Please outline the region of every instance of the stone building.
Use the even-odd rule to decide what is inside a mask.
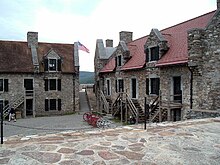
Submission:
[[[125,115],[131,115],[139,119],[143,113],[146,104],[147,114],[150,121],[162,121],[166,120],[173,121],[182,120],[188,118],[196,118],[212,116],[218,116],[220,112],[220,99],[219,95],[220,81],[219,55],[220,47],[220,17],[219,0],[217,0],[217,10],[205,14],[162,30],[152,29],[149,35],[143,37],[132,41],[132,32],[127,32],[123,31],[119,33],[120,39],[119,44],[109,58],[107,63],[96,73],[96,94],[103,93],[98,95],[99,109],[115,114],[115,111],[120,111]],[[100,60],[95,57],[95,69]],[[127,95],[119,99],[120,95]],[[121,106],[117,106],[117,100]],[[99,50],[96,46],[96,52]]]
[[[11,41],[0,41],[0,99],[1,106],[2,106],[5,113],[12,107],[14,107],[19,115],[20,113],[23,118],[30,116],[45,116],[67,114],[79,111],[79,64],[77,44],[71,44],[49,43],[38,42],[38,32],[27,32],[27,42]]]

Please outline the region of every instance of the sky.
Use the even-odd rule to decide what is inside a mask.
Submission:
[[[0,0],[0,40],[4,40],[27,41],[27,31],[33,31],[38,32],[38,42],[68,43],[72,44],[75,42],[79,41],[89,49],[90,53],[79,51],[80,71],[94,71],[94,60],[96,41],[98,39],[103,39],[104,44],[106,39],[113,39],[114,47],[118,45],[120,31],[129,31],[133,32],[133,39],[137,39],[149,34],[152,28],[156,28],[160,30],[177,24],[217,9],[216,0]]]

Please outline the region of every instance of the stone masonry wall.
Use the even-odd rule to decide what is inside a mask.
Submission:
[[[42,116],[49,115],[62,114],[71,113],[75,110],[74,108],[73,91],[76,87],[73,87],[73,75],[71,74],[61,74],[55,73],[53,74],[39,74],[35,75],[31,74],[1,74],[0,77],[9,80],[9,91],[7,92],[2,93],[1,97],[9,101],[9,103],[15,98],[19,96],[20,95],[24,94],[24,79],[33,79],[34,85],[34,101],[33,105],[34,105],[33,109],[34,109],[33,115],[36,116]],[[45,81],[43,80],[46,78],[60,78],[61,80],[61,91],[45,91],[44,85]],[[45,111],[45,99],[57,99],[59,98],[61,99],[62,109],[61,111]],[[24,108],[21,108],[22,112],[22,116],[25,117],[26,115]],[[25,106],[23,104],[21,107]]]
[[[173,98],[168,96],[173,95],[173,77],[178,76],[182,77],[181,78],[181,82],[182,98],[182,106],[183,104],[182,113],[182,118],[185,118],[186,113],[189,108],[190,110],[190,72],[187,66],[177,66],[173,67],[165,67],[160,69],[160,81],[161,99],[165,101],[171,100],[172,102]]]
[[[214,16],[209,24],[206,29],[193,29],[188,32],[189,56],[190,63],[193,64],[193,73],[194,77],[193,86],[194,103],[193,105],[196,109],[209,110],[216,110],[220,111],[220,12],[218,11]]]

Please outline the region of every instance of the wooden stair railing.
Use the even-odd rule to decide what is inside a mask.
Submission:
[[[109,104],[104,95],[103,91],[101,89],[100,91],[100,95],[102,100],[104,104],[104,111],[107,113],[109,113]]]
[[[9,113],[10,108],[13,107],[15,109],[21,105],[24,101],[24,94],[23,96],[22,94],[18,96],[8,104],[3,107],[3,111],[4,117],[5,118]]]
[[[119,104],[121,100],[122,102],[123,94],[121,93],[119,93],[116,99],[112,105],[112,115],[114,116],[118,113],[120,109],[118,105],[118,102]],[[114,112],[113,110],[116,108],[116,109]]]
[[[126,92],[125,94],[127,103],[128,103],[129,108],[132,115],[136,120],[137,123],[139,120],[139,113],[136,107],[130,97]]]

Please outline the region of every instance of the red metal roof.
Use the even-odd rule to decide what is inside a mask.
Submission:
[[[187,35],[187,31],[194,28],[205,28],[213,16],[215,12],[215,11],[208,13],[190,20],[184,22],[168,28],[161,31],[161,32],[168,42],[169,48],[168,52],[157,62],[156,66],[161,66],[177,64],[186,63],[188,60],[188,52]]]
[[[100,72],[103,73],[108,72],[112,72],[115,68],[115,61],[114,57],[110,57],[110,58],[106,65],[102,68]]]
[[[161,66],[179,64],[186,63],[188,60],[187,35],[187,31],[194,28],[205,28],[208,23],[213,16],[215,12],[216,11],[212,11],[212,12],[205,14],[187,21],[181,23],[162,30],[160,31],[167,41],[168,41],[169,49],[165,55],[157,62],[156,66]],[[122,68],[121,70],[125,70],[141,68],[144,66],[145,62],[144,44],[146,43],[148,35],[144,37],[140,38],[129,43],[128,44],[128,48],[132,57]],[[107,72],[111,72],[114,70],[115,66],[115,62],[114,58],[111,58],[101,71],[103,73]]]

